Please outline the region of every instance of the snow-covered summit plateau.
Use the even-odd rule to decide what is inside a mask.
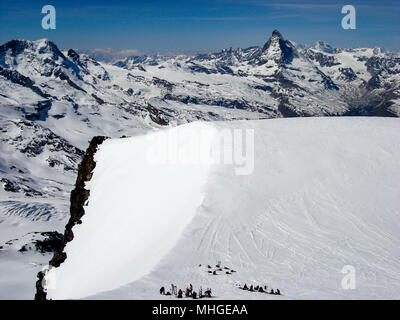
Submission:
[[[356,299],[400,299],[400,233],[400,201],[398,195],[400,186],[400,120],[388,118],[339,118],[335,117],[222,122],[198,122],[137,137],[105,140],[95,155],[96,166],[91,180],[86,184],[91,193],[81,222],[73,228],[74,238],[65,248],[67,259],[47,278],[48,298],[59,299],[79,298],[110,299],[159,299],[159,288],[173,283],[182,288],[192,283],[194,287],[212,287],[215,297],[225,299]],[[237,128],[254,130],[254,173],[247,175],[235,175],[234,165],[200,165],[196,163],[181,165],[148,162],[149,142],[164,138],[163,132],[179,130],[182,139],[178,148],[196,144],[198,131],[212,132]],[[280,289],[284,295],[280,297],[240,290],[237,286],[245,284],[261,284]],[[343,267],[348,265],[356,269],[356,286],[353,291],[342,287]],[[218,261],[237,272],[228,275],[224,269],[213,275],[206,266],[214,267]],[[214,138],[211,133],[206,143],[211,144]]]

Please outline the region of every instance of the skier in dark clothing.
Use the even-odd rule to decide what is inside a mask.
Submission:
[[[272,289],[271,287],[270,294],[275,294],[274,291],[273,287]]]
[[[179,289],[177,298],[182,298],[182,291],[183,290]]]
[[[243,288],[243,290],[248,290],[248,289],[246,282]]]
[[[196,291],[193,291],[192,294],[192,298],[195,299],[197,298],[197,295]]]
[[[276,289],[276,290],[275,294],[278,295],[280,295],[281,294],[279,289]]]
[[[260,286],[258,290],[261,294],[262,292],[263,294],[264,290],[262,286]]]
[[[254,285],[251,285],[249,291],[253,292],[254,291],[253,286]]]
[[[166,288],[162,287],[160,289],[160,294],[163,295],[165,294],[165,289]]]

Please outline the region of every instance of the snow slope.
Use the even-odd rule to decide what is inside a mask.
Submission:
[[[400,298],[400,197],[400,120],[385,118],[303,118],[186,124],[177,128],[126,139],[111,139],[100,146],[95,158],[97,165],[88,187],[91,193],[81,224],[74,227],[75,239],[66,246],[67,260],[48,275],[48,298],[58,299],[75,298],[114,299],[160,298],[158,288],[174,283],[183,289],[189,285],[211,287],[217,298],[274,299],[328,299],[360,299]],[[254,129],[254,173],[247,175],[236,175],[235,165],[186,163],[182,165],[157,161],[149,157],[149,148],[165,141],[165,133],[180,129],[177,149],[190,152],[195,149],[199,132],[205,132],[204,146],[210,147],[225,129]],[[240,290],[236,287],[245,283],[280,288],[283,296],[279,297]],[[344,290],[341,286],[342,268],[347,265],[355,266],[356,274],[356,290]],[[206,264],[214,266],[218,261],[237,272],[229,275],[222,271],[215,275],[209,274]]]
[[[2,220],[0,224],[0,300],[21,299],[32,300],[35,294],[36,289],[35,285],[37,273],[46,267],[52,255],[48,252],[39,252],[31,247],[35,239],[35,233],[39,234],[44,231],[63,230],[62,226],[66,222],[49,219],[51,221],[38,220],[33,222],[22,218],[16,214],[13,216],[5,216]],[[35,211],[35,204],[26,204],[27,209],[26,212],[30,212]],[[25,245],[30,247],[24,252],[19,251]],[[18,211],[23,211],[21,207]],[[51,215],[47,212],[47,216]]]

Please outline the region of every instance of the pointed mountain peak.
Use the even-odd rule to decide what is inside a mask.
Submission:
[[[260,62],[264,62],[267,60],[273,60],[278,63],[290,63],[293,59],[293,57],[297,57],[298,55],[297,51],[294,45],[289,41],[284,40],[283,36],[279,31],[275,29],[267,42],[264,46],[262,50],[262,54],[260,58]]]
[[[277,38],[283,39],[283,37],[281,33],[276,29],[274,29],[272,33],[271,37],[279,37]]]

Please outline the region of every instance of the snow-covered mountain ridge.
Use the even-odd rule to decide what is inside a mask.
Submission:
[[[299,49],[290,41],[285,40],[279,31],[275,30],[263,47],[252,47],[245,49],[230,49],[215,53],[170,57],[158,55],[127,58],[112,65],[99,62],[84,54],[79,54],[73,50],[61,52],[53,42],[44,39],[36,41],[14,40],[0,46],[0,118],[6,150],[12,148],[8,143],[7,130],[19,120],[19,126],[29,132],[27,124],[32,121],[55,136],[77,148],[74,164],[44,159],[53,168],[76,168],[77,161],[91,136],[100,135],[115,137],[143,132],[159,125],[177,124],[198,120],[216,120],[249,119],[300,116],[363,115],[399,116],[399,85],[400,57],[396,54],[382,51],[378,48],[342,49],[334,48],[323,42],[318,42],[313,48]],[[2,177],[7,189],[22,190],[22,185],[9,168],[15,166],[12,160],[7,168],[3,168]],[[43,145],[45,141],[39,134],[35,139],[40,140]]]
[[[245,49],[228,49],[216,53],[202,54],[189,57],[180,55],[174,58],[158,56],[131,57],[114,64],[129,70],[143,70],[154,72],[160,69],[166,80],[167,71],[172,73],[169,82],[171,93],[163,97],[187,103],[204,103],[212,105],[229,106],[229,102],[225,103],[216,98],[235,95],[233,107],[248,108],[266,114],[270,117],[313,115],[375,115],[398,116],[399,62],[399,55],[395,53],[385,52],[378,48],[341,49],[332,47],[320,40],[314,47],[298,50],[292,42],[284,39],[276,29],[263,47],[252,47]],[[198,93],[187,86],[177,84],[174,88],[173,74],[177,69],[183,78],[184,73],[194,74],[203,73],[209,76],[204,78],[208,80]],[[223,83],[229,81],[235,84],[234,92],[224,90]],[[209,82],[219,75],[225,75],[218,87]],[[247,85],[252,92],[243,89]],[[262,101],[256,98],[260,96]]]
[[[85,184],[90,193],[83,215],[73,229],[74,239],[65,246],[66,261],[46,275],[47,298],[58,299],[175,299],[159,295],[159,288],[173,283],[183,289],[191,283],[195,289],[211,287],[215,297],[222,299],[398,299],[400,284],[399,236],[400,206],[398,191],[400,187],[400,120],[386,118],[333,117],[329,118],[285,119],[221,122],[198,122],[124,139],[109,139],[101,144],[94,157],[96,164],[91,178]],[[199,163],[195,157],[184,165],[148,161],[153,144],[165,143],[165,136],[173,133],[180,137],[177,148],[189,153],[197,151],[199,131],[209,133],[203,141],[210,150],[220,131],[239,129],[254,130],[254,173],[246,175],[237,175],[233,164],[219,164]],[[240,290],[245,285],[266,285],[270,288],[279,288],[284,295],[279,297]],[[344,266],[352,266],[356,271],[356,287],[351,291],[342,286]],[[169,153],[169,149],[160,150],[160,157]]]

